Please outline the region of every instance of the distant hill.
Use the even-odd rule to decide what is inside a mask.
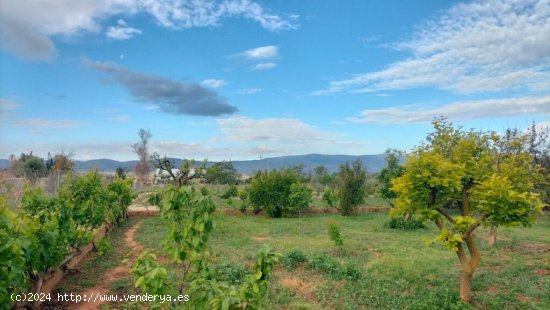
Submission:
[[[353,156],[355,155],[333,155],[309,154],[307,155],[302,155],[275,157],[258,160],[233,161],[233,164],[239,173],[251,174],[258,170],[273,169],[277,169],[300,165],[304,165],[304,172],[312,171],[317,166],[324,165],[329,172],[336,172],[340,164],[347,162],[350,163],[360,157],[362,162],[367,168],[369,172],[379,172],[385,165],[385,154]],[[84,161],[75,160],[75,170],[81,172],[96,168],[102,171],[111,172],[115,171],[117,167],[121,167],[132,170],[138,160],[128,161],[119,161],[108,159],[95,159]],[[0,159],[0,169],[9,167],[9,161],[5,159]],[[178,166],[182,159],[174,159]]]
[[[234,166],[239,172],[249,174],[259,170],[284,168],[304,164],[304,172],[312,171],[317,166],[322,165],[326,167],[329,172],[336,172],[341,164],[348,162],[350,163],[360,158],[362,162],[367,168],[369,172],[379,172],[385,165],[385,154],[353,156],[354,155],[335,155],[309,154],[308,155],[286,156],[261,159],[262,160],[233,161]]]

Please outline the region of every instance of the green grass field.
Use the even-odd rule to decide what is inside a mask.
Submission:
[[[216,226],[208,243],[213,265],[219,279],[237,284],[245,278],[258,249],[265,245],[284,256],[270,283],[270,289],[264,305],[264,309],[550,309],[550,216],[541,217],[531,228],[503,228],[499,230],[499,239],[496,248],[488,248],[486,238],[489,229],[481,227],[477,232],[477,241],[482,252],[482,261],[472,283],[473,303],[465,304],[459,300],[458,287],[459,264],[456,255],[439,245],[426,246],[424,241],[436,236],[436,227],[428,222],[427,228],[414,231],[392,230],[384,226],[390,217],[386,214],[369,213],[346,217],[335,214],[312,215],[292,218],[271,219],[261,216],[216,214],[213,219]],[[98,284],[106,273],[121,262],[133,250],[125,244],[124,234],[128,228],[139,222],[140,226],[133,239],[163,257],[162,243],[167,231],[167,226],[160,217],[134,218],[110,233],[111,251],[101,257],[94,253],[82,267],[80,273],[68,276],[59,287],[60,292],[79,292]],[[109,284],[112,293],[137,293],[130,274]],[[344,246],[336,247],[328,236],[327,222],[339,224]],[[220,209],[238,208],[238,197],[229,206],[226,199],[219,198],[220,190],[210,189],[214,200]],[[111,304],[102,305],[102,309],[140,309],[138,304]],[[381,206],[384,202],[375,197],[366,201],[365,206]],[[178,265],[162,259],[164,266],[177,271]],[[313,207],[325,207],[319,199],[314,199]]]
[[[474,300],[473,305],[465,305],[458,300],[458,258],[439,245],[426,246],[423,240],[435,236],[435,227],[413,231],[402,231],[383,228],[389,216],[382,214],[365,214],[351,217],[342,217],[338,215],[311,216],[299,218],[273,219],[248,216],[216,215],[214,219],[216,227],[210,239],[210,251],[213,257],[213,262],[221,277],[236,284],[244,277],[257,249],[264,245],[286,256],[270,284],[270,291],[265,304],[265,309],[471,309],[550,309],[550,219],[547,215],[530,228],[504,228],[499,231],[499,240],[496,248],[487,248],[484,238],[488,231],[480,229],[477,234],[482,254],[482,262],[474,278],[472,285]],[[146,218],[142,224],[136,238],[138,242],[162,255],[161,242],[167,229],[161,218]],[[338,249],[327,236],[327,220],[332,220],[340,225],[344,246]],[[305,255],[306,261],[298,264],[294,269],[290,267],[294,261],[285,254],[298,251]]]

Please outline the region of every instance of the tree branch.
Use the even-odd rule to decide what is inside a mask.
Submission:
[[[482,216],[480,220],[476,221],[476,223],[472,224],[464,233],[462,236],[463,239],[466,239],[470,237],[474,230],[478,228],[482,223],[482,222],[486,220],[489,216],[490,215],[486,214]]]
[[[434,210],[436,210],[441,214],[450,222],[453,224],[456,224],[456,222],[452,216],[451,216],[442,209],[441,208],[437,208]]]

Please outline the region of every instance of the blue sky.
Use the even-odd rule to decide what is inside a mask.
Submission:
[[[0,158],[31,151],[44,157],[47,153],[72,152],[75,159],[110,158],[120,160],[135,159],[130,145],[136,141],[139,128],[148,128],[153,134],[151,150],[170,156],[200,159],[242,159],[314,153],[335,154],[378,154],[389,148],[409,150],[425,138],[433,117],[443,115],[466,128],[501,131],[509,127],[526,128],[534,121],[547,128],[550,121],[550,2],[545,0],[511,1],[260,1],[238,0],[212,1],[109,0],[104,1],[32,0],[2,1],[0,8]]]

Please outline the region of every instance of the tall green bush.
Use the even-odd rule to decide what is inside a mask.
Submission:
[[[355,208],[364,202],[366,194],[366,188],[367,172],[363,167],[359,158],[350,165],[347,162],[341,165],[338,174],[339,178],[339,182],[337,190],[337,197],[340,203],[340,207],[338,209],[342,215],[349,215],[353,213]]]
[[[299,211],[307,208],[312,198],[312,192],[302,180],[302,179],[295,169],[286,169],[282,170],[261,171],[256,174],[253,179],[247,190],[248,194],[248,200],[253,207],[256,213],[265,209],[268,215],[275,218],[296,214]]]

